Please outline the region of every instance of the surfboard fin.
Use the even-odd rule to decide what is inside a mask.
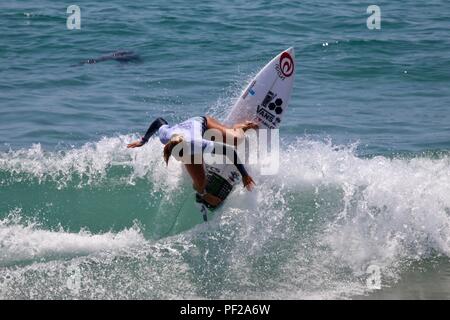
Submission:
[[[196,205],[199,210],[199,211],[203,218],[204,222],[207,222],[208,220],[207,216],[208,210],[205,204],[198,202],[196,202]]]
[[[207,222],[208,220],[207,216],[208,210],[208,209],[204,202],[203,201],[202,197],[197,192],[196,195],[196,202],[195,200],[196,205],[199,210],[199,211],[202,215],[204,222]]]

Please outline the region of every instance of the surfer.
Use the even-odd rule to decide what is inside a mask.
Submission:
[[[222,199],[206,192],[206,188],[207,182],[203,158],[203,154],[207,153],[228,155],[241,175],[244,186],[251,192],[255,184],[238,157],[234,147],[244,138],[244,132],[249,129],[257,129],[258,125],[249,121],[235,125],[231,128],[224,125],[214,118],[207,116],[194,117],[175,125],[171,126],[162,118],[158,118],[151,123],[146,133],[142,138],[127,145],[127,148],[133,148],[140,147],[147,143],[150,137],[158,131],[159,140],[165,145],[163,155],[167,165],[171,155],[184,163],[186,169],[193,181],[193,188],[197,191],[196,198],[198,202],[203,202],[212,207],[217,207],[222,201]],[[209,129],[214,129],[222,135],[222,141],[233,141],[234,146],[225,143],[209,140],[203,138],[205,131]],[[196,161],[199,157],[201,161]],[[187,151],[187,155],[183,153]]]

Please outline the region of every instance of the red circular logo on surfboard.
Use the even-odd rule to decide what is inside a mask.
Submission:
[[[280,68],[280,69],[282,73],[285,77],[289,77],[293,74],[294,68],[294,63],[292,58],[288,52],[283,52],[280,57],[280,62],[279,60]]]

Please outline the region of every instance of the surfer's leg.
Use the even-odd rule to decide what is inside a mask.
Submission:
[[[206,125],[207,129],[213,129],[217,130],[222,134],[222,138],[224,143],[228,143],[228,139],[229,140],[233,139],[233,143],[235,146],[243,140],[244,136],[244,132],[251,128],[255,129],[259,126],[249,121],[235,125],[231,128],[226,126],[217,120],[211,117],[206,116]]]
[[[185,164],[185,167],[187,171],[191,177],[193,182],[193,186],[195,190],[201,194],[203,194],[205,190],[207,179],[206,181],[206,176],[203,164]]]
[[[215,207],[219,205],[223,201],[217,197],[207,193],[205,195],[207,181],[205,171],[203,164],[185,164],[185,168],[191,177],[193,181],[193,186],[196,191],[200,194],[204,194],[203,199]]]

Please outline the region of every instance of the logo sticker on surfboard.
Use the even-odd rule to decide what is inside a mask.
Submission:
[[[283,100],[277,96],[277,94],[271,91],[269,91],[261,104],[257,106],[258,120],[265,124],[269,128],[274,128],[278,127],[278,126],[281,121],[280,116],[283,111],[283,106],[282,108]]]
[[[252,96],[253,96],[257,93],[253,90],[254,85],[255,87],[256,81],[257,80],[253,80],[252,82],[242,97],[244,99],[246,99],[249,94]]]
[[[293,74],[294,70],[294,63],[292,58],[290,54],[286,51],[281,54],[279,62],[276,66],[276,70],[278,74],[279,77],[283,80],[288,77],[289,77]]]

